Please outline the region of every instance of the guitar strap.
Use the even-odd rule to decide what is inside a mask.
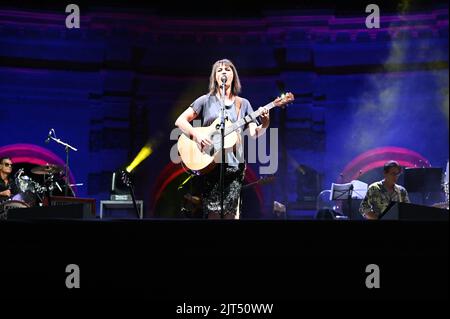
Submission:
[[[242,99],[240,97],[236,96],[236,102],[235,106],[236,108],[237,120],[239,120],[240,111],[241,109],[241,105]]]
[[[236,119],[239,120],[240,111],[241,109],[241,105],[242,99],[240,97],[236,96],[235,103],[236,101],[235,105],[236,111],[237,116]],[[240,143],[240,136],[238,133],[238,143]],[[236,144],[233,149],[235,150]]]

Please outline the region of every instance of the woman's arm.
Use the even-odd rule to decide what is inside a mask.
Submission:
[[[182,130],[185,134],[191,137],[192,137],[194,132],[193,129],[192,125],[189,123],[197,117],[197,115],[193,109],[192,107],[188,107],[177,119],[175,122],[175,126],[176,126]]]
[[[197,142],[198,145],[202,148],[202,147],[211,145],[210,139],[202,134],[196,133],[192,125],[189,123],[197,117],[197,114],[192,107],[188,107],[177,119],[175,122],[175,126],[179,128],[188,136],[192,139]]]
[[[250,136],[255,139],[263,135],[268,127],[270,123],[270,119],[269,112],[266,108],[262,108],[264,109],[261,115],[261,119],[262,123],[260,126],[257,126],[256,123],[249,123]]]

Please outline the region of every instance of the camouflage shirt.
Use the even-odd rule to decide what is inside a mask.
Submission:
[[[367,193],[364,199],[361,203],[359,210],[362,215],[372,211],[379,216],[387,207],[391,202],[403,202],[410,203],[409,199],[408,194],[405,188],[399,185],[395,184],[394,186],[394,190],[391,194],[385,187],[384,184],[384,180],[374,183],[369,186]]]

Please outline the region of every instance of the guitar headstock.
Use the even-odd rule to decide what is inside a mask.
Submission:
[[[283,107],[289,103],[291,103],[295,99],[294,95],[290,92],[283,94],[279,97],[276,98],[273,102],[275,106],[279,107]]]

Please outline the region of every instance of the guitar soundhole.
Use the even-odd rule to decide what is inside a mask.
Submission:
[[[211,137],[212,145],[211,150],[212,148],[212,153],[209,155],[213,156],[216,150],[220,150],[221,146],[221,134],[216,132]]]
[[[213,156],[215,152],[215,146],[214,144],[208,147],[206,147],[203,149],[203,153],[209,155],[209,156]]]

